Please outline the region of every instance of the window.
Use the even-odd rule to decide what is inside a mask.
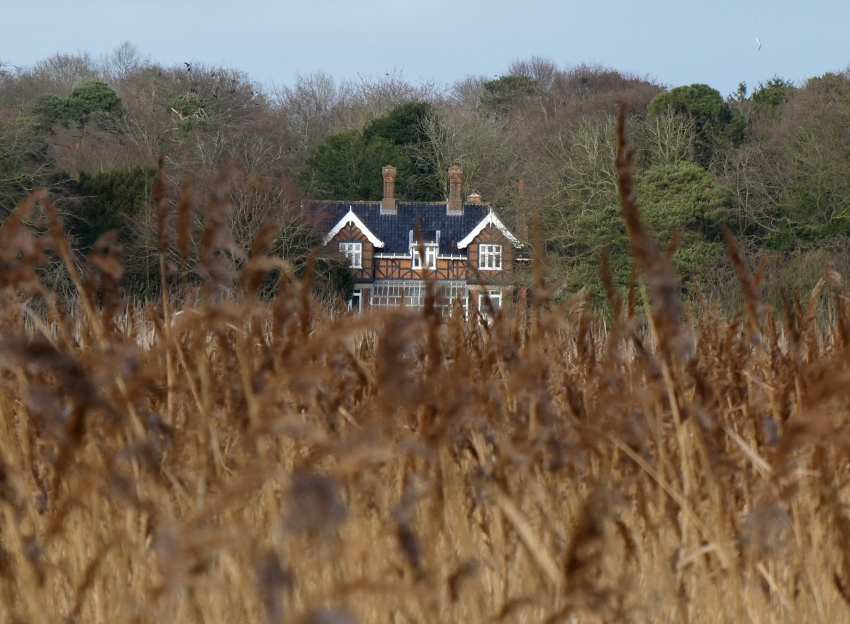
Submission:
[[[436,244],[425,244],[425,268],[433,270],[437,269],[437,260],[438,250]],[[412,249],[412,265],[414,269],[419,269],[423,268],[422,264],[422,260],[419,253],[418,245],[414,245]]]
[[[404,282],[388,281],[386,282],[375,282],[371,292],[371,298],[370,303],[373,308],[402,306],[418,308],[423,307],[426,293],[425,284],[422,282]]]
[[[356,242],[339,243],[339,251],[349,259],[350,265],[353,268],[362,268],[362,243]]]
[[[479,244],[479,269],[484,270],[502,270],[502,245],[488,244]]]
[[[486,313],[488,310],[486,302],[488,296],[493,309],[500,309],[501,305],[502,295],[501,291],[495,290],[487,290],[489,291],[479,293],[479,310]]]
[[[403,306],[413,308],[420,308],[424,307],[427,291],[426,283],[419,281],[381,281],[374,282],[369,303],[371,307],[380,308]],[[454,309],[455,302],[459,301],[465,315],[467,308],[468,290],[466,284],[462,282],[441,282],[436,286],[435,297],[435,305],[442,316],[450,316]]]
[[[425,247],[426,256],[426,260],[425,264],[428,269],[437,269],[437,256],[438,254],[436,245],[429,245]]]
[[[438,289],[437,305],[440,309],[442,316],[450,316],[458,300],[460,302],[464,317],[466,317],[468,310],[468,290],[465,283],[453,282],[448,282],[441,285]]]

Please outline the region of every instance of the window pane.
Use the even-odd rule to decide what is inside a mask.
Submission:
[[[395,307],[403,305],[412,308],[422,308],[425,302],[426,294],[426,286],[424,282],[418,281],[380,281],[374,283],[371,293],[370,303],[372,307]],[[442,282],[436,288],[436,300],[435,304],[439,313],[444,316],[451,315],[455,300],[459,299],[465,312],[467,305],[468,290],[464,282]]]
[[[348,243],[340,243],[339,246],[340,252],[344,254],[349,260],[350,266],[354,268],[362,268],[362,243],[356,243],[350,242]]]
[[[499,309],[501,306],[501,301],[502,295],[501,291],[487,291],[490,298],[491,303],[495,309]]]
[[[437,263],[437,250],[435,246],[428,246],[426,249],[426,261],[428,269],[436,269]]]
[[[502,267],[502,245],[482,244],[479,247],[479,268],[489,270],[500,270]]]
[[[425,258],[424,267],[430,269],[437,269],[437,258],[438,252],[436,244],[425,244]],[[422,259],[419,254],[418,245],[411,248],[412,260],[412,267],[415,269],[419,269],[423,268],[423,264]]]

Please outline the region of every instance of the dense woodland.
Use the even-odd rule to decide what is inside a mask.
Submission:
[[[57,54],[30,67],[0,66],[0,221],[34,188],[46,187],[56,201],[81,259],[105,231],[118,229],[126,263],[125,288],[136,297],[156,296],[160,283],[153,192],[158,157],[162,153],[169,200],[176,206],[182,181],[190,181],[198,236],[207,194],[225,183],[233,208],[230,217],[237,249],[247,252],[264,222],[278,227],[273,249],[301,270],[320,236],[305,199],[381,199],[381,167],[390,163],[398,168],[397,196],[412,200],[444,200],[447,168],[456,163],[464,168],[464,192],[475,190],[500,209],[507,223],[535,239],[532,217],[536,213],[550,279],[561,285],[555,296],[565,297],[585,288],[601,295],[600,264],[606,255],[617,287],[627,289],[633,269],[628,240],[619,212],[615,166],[616,118],[621,103],[627,104],[630,140],[636,147],[636,187],[644,220],[673,256],[686,296],[704,296],[732,310],[739,302],[722,300],[735,275],[724,254],[723,229],[728,227],[742,243],[753,266],[763,263],[765,299],[777,303],[783,289],[812,287],[829,268],[850,274],[850,69],[813,78],[800,85],[775,77],[725,97],[708,85],[669,86],[600,66],[561,66],[540,58],[514,62],[496,79],[472,75],[453,84],[411,83],[399,73],[373,78],[342,79],[319,73],[298,76],[293,84],[267,88],[236,69],[185,63],[168,67],[151,62],[129,42],[99,61],[85,54]],[[177,254],[165,266],[189,268]],[[326,282],[343,289],[346,280],[337,277]]]

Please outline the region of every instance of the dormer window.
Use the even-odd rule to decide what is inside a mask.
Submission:
[[[362,268],[362,243],[358,242],[347,242],[339,244],[339,251],[347,257],[352,268]]]
[[[490,244],[481,244],[479,247],[479,270],[502,270],[502,245]]]
[[[424,264],[420,255],[418,245],[414,245],[411,250],[412,254],[412,265],[414,269],[419,269],[426,268],[434,271],[437,267],[437,259],[438,251],[437,244],[433,243],[426,243],[424,246],[425,253]]]

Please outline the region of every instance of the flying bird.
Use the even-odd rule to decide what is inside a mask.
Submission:
[[[187,62],[184,62],[184,64],[186,67],[187,72],[191,72],[191,64]]]
[[[758,45],[757,51],[758,50],[760,50],[762,46],[762,42],[757,38],[756,37],[756,41]]]

